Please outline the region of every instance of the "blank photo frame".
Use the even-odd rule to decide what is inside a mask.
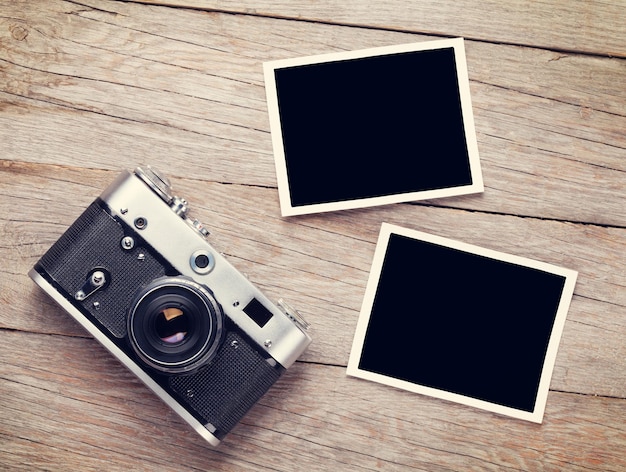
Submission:
[[[384,223],[381,230],[346,372],[352,376],[538,423],[542,420],[559,342],[577,277],[577,272],[543,263]]]
[[[477,147],[463,38],[450,39],[274,61],[264,64],[265,83],[282,216],[356,208],[480,192],[484,190]]]

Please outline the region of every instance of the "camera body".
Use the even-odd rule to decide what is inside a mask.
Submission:
[[[123,172],[85,211],[35,265],[28,275],[47,293],[212,445],[217,445],[245,414],[296,360],[311,342],[306,323],[295,310],[283,302],[273,303],[207,242],[208,232],[201,223],[188,217],[188,203],[183,199],[172,195],[168,179],[149,167],[141,167],[132,172]]]

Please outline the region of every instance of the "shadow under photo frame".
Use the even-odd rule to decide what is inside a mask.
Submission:
[[[264,62],[265,83],[281,210],[283,216],[349,209],[482,192],[484,189],[475,132],[463,38],[449,39]]]

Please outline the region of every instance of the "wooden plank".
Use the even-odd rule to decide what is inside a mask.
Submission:
[[[207,223],[212,232],[211,243],[230,257],[234,265],[275,300],[282,297],[298,308],[314,327],[315,342],[303,356],[304,361],[347,366],[347,360],[381,222],[385,221],[501,251],[552,263],[580,271],[574,300],[570,309],[552,383],[552,389],[590,394],[626,397],[626,347],[623,342],[626,331],[626,271],[626,230],[413,205],[398,205],[377,209],[285,219],[277,217],[275,189],[182,180],[173,183],[189,200],[195,216]],[[28,164],[4,165],[0,171],[0,187],[9,198],[0,201],[1,225],[5,243],[0,249],[0,259],[7,262],[0,271],[0,285],[5,300],[14,310],[0,313],[0,327],[46,333],[63,333],[74,336],[85,335],[27,279],[26,273],[34,263],[115,176],[112,172],[67,169]],[[192,197],[201,189],[203,198],[197,201]],[[32,300],[33,304],[23,305],[19,300]],[[12,214],[17,202],[21,212]]]
[[[514,421],[459,405],[345,377],[343,369],[297,362],[215,451],[208,446],[114,360],[93,340],[4,331],[0,335],[4,349],[0,350],[0,403],[4,412],[0,420],[3,442],[2,463],[12,469],[57,469],[59,464],[71,470],[155,470],[234,470],[319,471],[336,470],[526,470],[621,471],[626,465],[621,449],[626,438],[622,419],[624,400],[551,392],[543,425]]]
[[[470,0],[451,2],[439,2],[435,0],[412,2],[397,0],[370,3],[359,0],[347,0],[342,2],[284,1],[186,0],[133,0],[140,3],[171,6],[285,18],[344,25],[366,26],[371,28],[408,31],[427,34],[464,37],[488,42],[518,44],[563,51],[573,51],[613,56],[626,56],[626,32],[623,26],[626,8],[624,0],[605,2],[599,0],[582,2],[575,5],[565,0],[546,2],[535,2],[531,0],[520,0],[513,2],[503,2],[492,0],[477,3]]]
[[[107,169],[116,168],[114,155],[136,162],[165,161],[180,176],[195,175],[206,180],[272,186],[276,185],[261,66],[264,60],[425,40],[429,37],[387,31],[331,26],[273,19],[141,6],[117,2],[94,2],[98,9],[54,1],[44,16],[26,5],[8,2],[4,47],[0,52],[5,80],[0,83],[0,134],[6,159]],[[623,60],[582,56],[561,57],[549,51],[472,42],[466,42],[475,118],[486,189],[484,194],[433,201],[428,204],[626,227],[626,188],[623,184],[626,117],[626,77]],[[24,32],[19,41],[9,31],[21,27]]]
[[[272,2],[268,4],[206,0],[169,0],[183,8],[107,0],[51,1],[0,0],[0,232],[0,411],[0,469],[15,470],[442,470],[528,470],[625,471],[626,333],[626,134],[626,85],[623,18],[624,2],[517,2],[510,3],[426,2]],[[193,213],[212,229],[211,242],[272,299],[285,296],[313,325],[314,344],[216,450],[208,446],[26,277],[26,272],[122,168],[131,168],[149,161],[172,177],[176,191],[190,200]],[[486,190],[485,194],[286,219],[280,218],[261,64],[267,60],[419,41],[465,35],[470,82]],[[578,270],[580,274],[558,353],[543,425],[532,424],[344,376],[345,368],[381,222],[385,221]]]

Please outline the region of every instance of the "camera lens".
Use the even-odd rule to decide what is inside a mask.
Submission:
[[[128,319],[129,336],[134,349],[145,362],[156,369],[166,372],[186,372],[196,369],[212,358],[220,344],[223,327],[223,315],[221,309],[209,290],[187,278],[181,277],[167,277],[158,279],[141,291],[131,309]]]

